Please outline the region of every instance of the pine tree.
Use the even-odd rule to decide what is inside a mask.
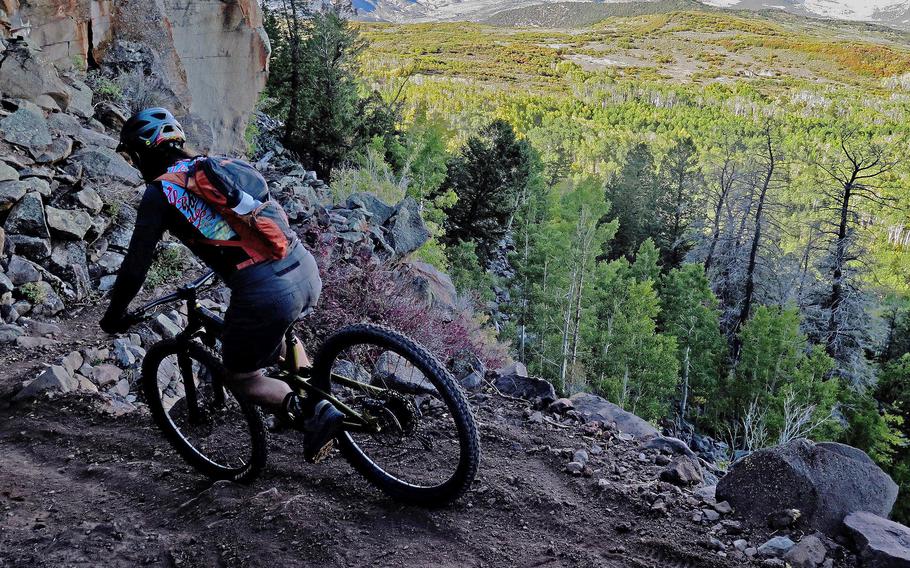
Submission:
[[[470,137],[457,155],[449,161],[447,175],[437,193],[452,191],[457,195],[457,202],[446,209],[447,217],[443,242],[450,245],[460,242],[473,242],[482,265],[486,264],[507,232],[516,212],[528,198],[533,187],[538,180],[539,161],[529,144],[517,138],[513,128],[506,122],[498,120],[489,124],[476,136]]]
[[[605,194],[607,201],[611,203],[611,211],[608,220],[618,220],[619,229],[610,246],[607,258],[613,260],[623,257],[631,259],[645,240],[660,234],[660,215],[656,207],[660,200],[660,180],[657,174],[652,153],[648,145],[640,142],[631,148],[619,173],[605,185]]]
[[[659,292],[661,303],[661,312],[657,322],[660,332],[676,338],[680,368],[679,392],[677,399],[677,415],[681,421],[689,420],[690,413],[694,410],[696,420],[705,414],[708,407],[716,413],[713,402],[718,392],[720,378],[727,350],[727,345],[720,330],[720,313],[717,306],[717,300],[710,288],[709,283],[702,266],[694,264],[685,264],[680,268],[672,270],[661,278]]]

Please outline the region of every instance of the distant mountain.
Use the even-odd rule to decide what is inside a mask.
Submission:
[[[841,20],[872,22],[892,27],[903,28],[910,27],[910,0],[703,0],[706,4],[718,7],[755,10],[766,9],[777,9],[801,15]]]
[[[596,21],[597,14],[620,15],[629,12],[634,16],[636,4],[642,6],[641,12],[665,11],[657,6],[680,4],[680,9],[696,8],[700,5],[722,8],[753,10],[781,10],[798,15],[840,20],[872,22],[896,28],[910,28],[910,0],[703,0],[703,3],[692,0],[605,0],[595,1],[581,0],[577,2],[562,0],[355,0],[354,4],[358,11],[358,19],[365,20],[399,22],[468,21],[499,21],[498,14],[508,13],[507,21],[516,21],[515,25],[520,25],[523,9],[533,13],[533,17],[526,18],[539,23],[548,10],[553,16],[553,26],[565,25],[565,21]],[[565,7],[569,4],[577,4],[570,10]]]

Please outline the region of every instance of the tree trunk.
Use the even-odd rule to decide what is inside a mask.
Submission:
[[[732,186],[735,173],[735,166],[728,159],[722,168],[720,176],[720,187],[721,191],[716,205],[714,209],[714,216],[712,230],[711,242],[705,262],[705,269],[706,273],[710,270],[718,241],[720,233],[720,216],[728,194]],[[727,176],[728,169],[730,169],[729,179]]]
[[[770,133],[767,133],[766,146],[768,160],[765,174],[762,179],[762,183],[759,193],[755,216],[755,228],[750,248],[749,259],[746,272],[744,296],[741,310],[737,321],[736,330],[741,329],[749,319],[754,295],[755,281],[755,273],[758,251],[761,241],[763,216],[766,197],[775,171],[776,161]],[[736,335],[733,348],[733,361],[738,360],[741,343]]]
[[[284,0],[284,8],[286,23],[288,30],[288,40],[290,48],[291,61],[289,103],[283,140],[284,145],[290,146],[299,119],[300,95],[301,86],[300,81],[300,44],[301,40],[298,14],[297,9],[297,0]]]
[[[848,182],[844,183],[839,206],[840,212],[834,260],[832,268],[832,288],[827,304],[830,311],[827,334],[826,351],[832,357],[836,358],[837,350],[837,337],[839,329],[837,318],[838,312],[841,307],[843,299],[843,275],[847,250],[847,236],[849,228],[849,222],[850,202],[854,185],[858,172],[854,170]]]
[[[679,411],[680,409],[680,430],[686,419],[689,390],[690,360],[690,356],[691,346],[687,345],[684,354],[682,369],[682,374],[681,397]]]

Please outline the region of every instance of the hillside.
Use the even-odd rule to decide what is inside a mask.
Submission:
[[[763,89],[833,86],[860,86],[881,90],[884,81],[910,71],[910,44],[904,34],[857,24],[834,24],[794,17],[708,11],[678,11],[678,2],[656,3],[657,10],[636,10],[631,14],[607,4],[597,11],[581,10],[571,3],[557,5],[556,16],[546,6],[544,20],[535,20],[534,11],[507,12],[493,19],[497,26],[450,24],[418,24],[405,27],[392,24],[363,24],[364,33],[372,43],[367,62],[376,61],[377,70],[389,65],[415,65],[419,74],[475,79],[484,84],[519,81],[544,89],[565,88],[564,78],[573,64],[585,72],[603,72],[616,77],[689,84],[752,84]],[[549,17],[557,17],[566,30],[543,24]],[[520,26],[541,26],[541,30],[528,30]]]
[[[744,10],[768,13],[785,13],[834,21],[868,22],[905,30],[910,24],[910,6],[905,1],[893,0],[703,0],[666,1],[662,0],[621,0],[585,1],[567,3],[560,0],[475,0],[464,2],[409,0],[358,0],[353,3],[358,19],[369,21],[386,21],[400,23],[444,21],[525,21],[546,27],[561,26],[568,22],[590,22],[599,15],[633,15],[647,11],[664,9],[653,5],[674,5],[678,8],[703,9],[710,7],[734,10]],[[567,20],[565,12],[572,12],[573,16]]]

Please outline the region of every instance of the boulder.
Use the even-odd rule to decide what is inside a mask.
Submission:
[[[574,405],[570,399],[566,398],[559,398],[553,402],[548,406],[548,410],[553,413],[558,414],[564,414],[569,411],[574,409]]]
[[[484,378],[486,373],[486,367],[482,360],[473,352],[467,349],[459,352],[453,357],[449,364],[451,370],[453,375],[465,389],[471,391],[476,390],[482,387]]]
[[[31,349],[54,346],[58,342],[50,338],[27,336],[19,336],[16,341],[17,346],[23,349]]]
[[[10,181],[0,182],[0,213],[7,211],[13,207],[27,193],[26,184],[16,180]]]
[[[372,383],[380,385],[387,385],[412,394],[432,394],[437,392],[435,386],[425,377],[423,373],[398,354],[391,351],[384,351],[376,361]]]
[[[73,351],[64,357],[61,363],[62,365],[69,373],[74,375],[80,369],[84,363],[84,356],[78,351]]]
[[[473,372],[457,380],[466,391],[476,391],[482,388],[484,376],[477,372]]]
[[[25,99],[47,109],[67,109],[69,102],[69,93],[67,87],[59,77],[54,67],[45,61],[27,43],[21,42],[8,47],[0,60],[0,84],[6,97]]]
[[[483,376],[486,372],[486,365],[472,350],[464,349],[455,354],[450,361],[449,366],[455,378],[459,379],[472,373],[476,372]]]
[[[158,314],[152,321],[153,328],[165,338],[172,338],[179,334],[182,330],[182,328],[164,314]],[[109,278],[110,284],[112,287],[117,277],[112,275],[101,279],[103,283],[104,278]]]
[[[129,110],[113,103],[108,101],[100,101],[94,110],[94,116],[103,124],[114,130],[119,132],[130,116]]]
[[[39,281],[41,277],[40,272],[34,264],[20,256],[13,255],[10,260],[7,268],[6,275],[15,287],[25,284]]]
[[[699,465],[696,459],[683,455],[674,457],[669,464],[660,472],[659,476],[661,480],[679,486],[687,486],[699,484],[703,481],[703,476]]]
[[[54,243],[51,253],[50,260],[50,268],[56,272],[63,272],[69,267],[75,264],[85,267],[87,263],[87,248],[85,242],[81,241],[64,241]]]
[[[74,137],[80,133],[82,127],[78,119],[68,114],[60,113],[52,113],[47,119],[48,126],[55,134],[70,137]]]
[[[26,326],[32,333],[42,336],[57,335],[62,334],[62,330],[59,325],[49,322],[25,318],[21,318],[18,324]]]
[[[29,383],[15,395],[14,400],[21,400],[34,397],[41,393],[49,391],[70,392],[78,388],[78,381],[72,376],[67,371],[63,366],[55,365],[50,367],[35,379]]]
[[[108,364],[102,364],[92,367],[91,380],[100,387],[105,387],[115,384],[119,381],[122,372],[121,369],[114,365]]]
[[[52,316],[57,314],[63,310],[65,306],[62,300],[51,285],[45,281],[35,282],[36,292],[36,301],[32,308],[33,315]]]
[[[406,264],[413,279],[414,288],[429,304],[454,311],[458,306],[458,292],[450,276],[427,263],[419,261],[411,261]]]
[[[641,439],[659,436],[659,432],[656,428],[645,420],[598,396],[587,393],[578,393],[570,397],[577,412],[588,421],[599,421],[607,424],[614,423],[620,431]]]
[[[389,241],[395,253],[401,257],[417,250],[430,238],[430,234],[420,214],[419,205],[413,198],[408,197],[396,206],[396,212],[389,220],[387,226],[389,230]]]
[[[842,531],[842,519],[851,512],[866,511],[883,516],[888,515],[896,500],[898,487],[865,453],[855,448],[835,443],[814,443],[805,439],[798,439],[778,447],[760,450],[737,462],[718,484],[717,499],[729,501],[743,518],[756,525],[764,525],[770,515],[786,509],[798,509],[801,513],[801,523],[805,526],[833,536]]]
[[[139,172],[135,169],[121,156],[111,149],[100,146],[89,146],[73,155],[72,160],[82,165],[87,176],[92,179],[103,183],[111,181],[127,184],[137,184],[142,180]]]
[[[34,175],[41,173],[37,170],[23,170],[20,172],[21,178],[20,183],[24,184],[25,192],[37,192],[43,197],[49,197],[51,194],[51,187],[47,179]]]
[[[105,275],[117,273],[125,257],[119,253],[109,251],[106,252],[100,257],[95,266],[101,274]]]
[[[73,137],[82,147],[99,147],[114,150],[118,147],[118,141],[114,138],[96,130],[85,128],[80,125],[78,132]]]
[[[63,238],[71,240],[82,240],[92,225],[92,219],[84,210],[72,210],[60,209],[49,206],[45,208],[47,219],[47,224],[54,234]]]
[[[24,330],[20,327],[12,324],[0,324],[0,344],[6,344],[15,342],[17,339],[25,334]]]
[[[790,538],[783,536],[778,536],[772,538],[757,548],[758,555],[764,557],[780,557],[784,555],[796,545]]]
[[[94,110],[92,102],[93,98],[93,92],[86,84],[78,80],[70,79],[71,84],[67,86],[67,90],[70,96],[69,104],[67,107],[68,112],[84,118],[90,118],[94,115]]]
[[[783,558],[792,568],[817,568],[822,565],[827,554],[827,550],[821,539],[814,535],[810,535],[805,537],[785,554]]]
[[[126,368],[132,367],[136,362],[136,358],[131,349],[132,345],[128,339],[122,338],[114,339],[112,354],[119,366]],[[129,393],[128,392],[123,394],[124,396]]]
[[[24,235],[12,234],[7,238],[8,250],[8,254],[14,254],[26,257],[30,259],[41,261],[49,257],[51,253],[50,240],[37,237],[32,237]]]
[[[30,149],[35,149],[39,150],[50,145],[53,141],[46,120],[40,112],[30,108],[21,108],[0,121],[0,135],[6,141],[12,144]]]
[[[498,372],[494,384],[496,388],[504,394],[537,402],[547,406],[557,399],[554,387],[550,382],[540,378],[529,377],[526,367],[520,363],[515,363]]]
[[[16,169],[15,169],[4,162],[0,161],[0,182],[15,181],[19,181],[19,175]]]
[[[347,201],[347,207],[351,209],[360,208],[364,209],[372,215],[372,221],[378,225],[384,225],[395,212],[395,208],[387,204],[371,193],[359,192],[351,195]]]
[[[91,213],[96,214],[100,212],[104,205],[103,201],[99,194],[93,188],[86,188],[75,194],[77,203]]]
[[[52,141],[49,145],[39,149],[31,149],[30,151],[38,164],[56,164],[70,156],[73,150],[73,144],[72,139],[66,136],[59,136]]]
[[[910,528],[868,512],[855,512],[847,516],[843,522],[846,531],[853,539],[856,549],[866,568],[910,568]]]
[[[50,238],[50,233],[46,221],[42,199],[38,193],[32,192],[22,197],[9,213],[4,226],[6,232],[12,234],[20,234],[43,238]]]

